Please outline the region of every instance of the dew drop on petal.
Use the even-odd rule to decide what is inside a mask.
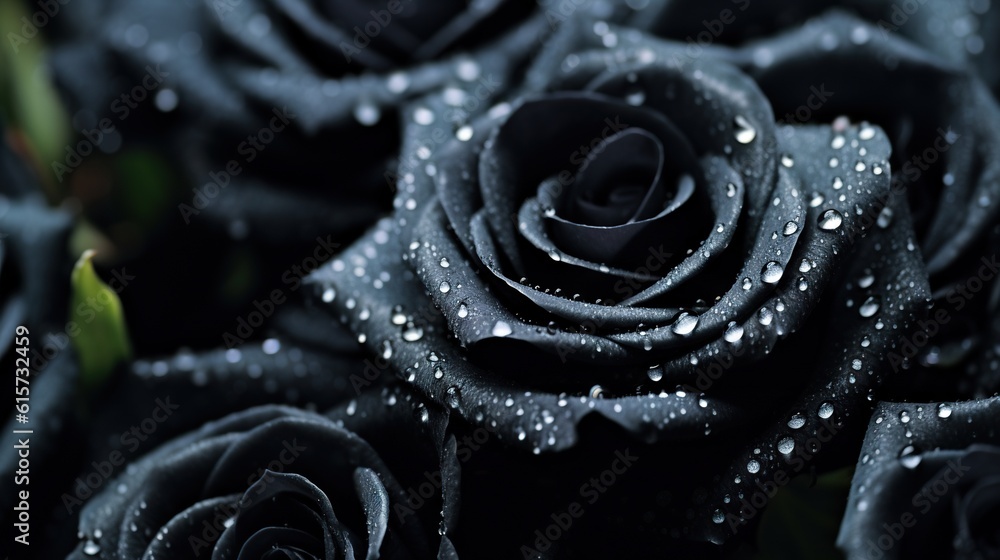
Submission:
[[[843,223],[843,217],[839,211],[830,208],[822,213],[819,218],[819,226],[821,229],[829,231],[837,229]]]
[[[863,317],[868,318],[873,316],[880,310],[880,299],[876,296],[871,296],[864,301],[859,308],[859,314]]]
[[[805,425],[806,421],[805,416],[801,414],[795,413],[787,423],[788,427],[792,429],[800,429]]]
[[[775,284],[780,280],[784,272],[782,267],[777,261],[768,261],[763,268],[761,272],[761,281],[768,284]]]
[[[673,324],[671,328],[674,333],[682,336],[690,334],[695,328],[699,321],[698,316],[684,312],[681,313]]]
[[[729,323],[724,333],[724,338],[727,342],[734,343],[739,341],[742,337],[744,333],[744,328],[738,324],[734,321]]]
[[[439,291],[444,294],[449,293],[451,289],[451,287],[450,283],[446,281],[442,281],[439,286]]]
[[[467,141],[471,139],[473,135],[473,128],[467,125],[459,128],[456,132],[456,138],[461,141]]]
[[[779,452],[786,455],[791,453],[794,449],[795,444],[794,440],[790,437],[785,437],[779,441],[777,447]]]
[[[756,460],[751,459],[747,464],[747,469],[749,473],[754,474],[760,471],[760,463]]]
[[[952,413],[952,409],[949,405],[945,404],[939,404],[937,414],[939,418],[945,419],[950,417]]]
[[[361,124],[367,126],[373,126],[381,119],[381,112],[379,108],[370,102],[365,101],[356,106],[354,110],[354,118]]]
[[[503,321],[497,321],[493,327],[492,332],[493,336],[501,337],[505,337],[509,335],[513,332],[510,326],[507,322]]]
[[[834,409],[833,405],[828,402],[822,402],[818,410],[818,414],[820,418],[825,419],[829,419],[833,415]]]
[[[784,226],[783,231],[783,235],[788,236],[792,235],[798,231],[798,224],[793,221],[788,221]]]
[[[415,326],[411,326],[403,331],[402,336],[405,341],[410,342],[415,342],[420,340],[423,336],[423,329]]]
[[[771,324],[773,319],[773,312],[769,309],[765,307],[760,309],[758,313],[758,322],[762,325],[766,326]]]
[[[756,131],[753,127],[743,116],[737,115],[734,120],[735,128],[736,126],[735,137],[737,141],[742,144],[748,144],[756,138]]]
[[[880,213],[876,221],[878,226],[883,229],[887,228],[891,225],[894,215],[892,208],[888,206],[885,206]]]
[[[590,398],[603,398],[604,390],[600,385],[595,385],[589,390],[588,394]]]
[[[459,318],[465,318],[467,317],[469,313],[467,305],[465,303],[461,303],[459,306],[457,314]]]
[[[716,509],[712,515],[712,521],[716,524],[722,524],[725,519],[725,515],[720,509]]]

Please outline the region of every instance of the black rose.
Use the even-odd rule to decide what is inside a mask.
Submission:
[[[130,465],[126,473],[111,481],[84,507],[80,520],[81,541],[70,557],[130,559],[153,555],[229,558],[287,557],[292,558],[426,558],[452,551],[448,535],[454,523],[457,477],[454,438],[444,439],[445,418],[438,412],[416,403],[406,394],[393,390],[380,395],[372,393],[324,416],[278,405],[253,408],[204,425],[198,430],[167,443]],[[422,483],[425,471],[436,475],[438,496],[418,505],[408,494]]]
[[[687,2],[668,2],[632,22],[685,43],[679,58],[684,63],[706,56],[725,56],[753,77],[768,98],[780,120],[787,123],[825,122],[844,112],[866,118],[885,130],[893,147],[890,197],[906,198],[913,214],[916,241],[927,265],[935,305],[929,316],[933,319],[914,336],[900,337],[891,357],[895,370],[908,369],[911,381],[894,388],[900,398],[928,399],[984,397],[1000,388],[1000,377],[989,364],[996,360],[1000,326],[996,321],[998,300],[997,223],[1000,212],[1000,111],[997,101],[1000,17],[983,2],[928,1],[922,2],[845,2],[828,14],[831,2],[799,3],[776,1],[694,4]],[[941,375],[941,369],[964,367],[970,375],[959,378]],[[760,40],[766,33],[790,28],[776,38]],[[719,46],[741,44],[754,41],[732,52]],[[892,213],[865,218],[890,221]],[[725,23],[717,21],[722,10],[729,10]]]
[[[135,319],[136,344],[142,353],[167,353],[181,345],[207,347],[218,344],[220,333],[232,328],[230,318],[248,313],[257,294],[222,294],[204,288],[204,278],[216,278],[218,285],[246,270],[264,286],[297,286],[298,276],[289,268],[311,257],[321,244],[341,246],[360,235],[388,207],[395,183],[389,172],[398,153],[400,121],[406,103],[428,92],[448,88],[453,119],[473,111],[516,84],[512,75],[551,31],[551,24],[530,4],[506,1],[475,2],[456,12],[456,2],[392,2],[403,8],[384,24],[389,3],[217,0],[133,2],[109,1],[65,5],[44,32],[53,43],[51,65],[79,138],[94,154],[75,161],[52,161],[58,181],[73,185],[106,160],[142,151],[162,155],[176,172],[167,176],[154,236],[115,235],[117,225],[130,217],[111,214],[108,208],[129,208],[129,199],[154,200],[141,184],[123,184],[106,199],[86,205],[88,218],[105,229],[119,246],[141,246],[141,251],[122,251],[124,259],[111,264],[143,279],[122,296],[127,307],[139,301],[150,311]],[[355,26],[363,31],[372,22],[380,30],[360,53],[353,53]],[[175,298],[156,298],[163,293],[186,294]],[[191,266],[201,271],[199,275],[182,273]],[[427,50],[413,48],[414,42],[426,42]],[[175,313],[179,300],[185,305],[185,313]]]
[[[984,559],[1000,557],[1000,450],[996,428],[1000,399],[995,397],[987,400],[952,403],[885,403],[879,406],[871,423],[852,486],[850,500],[837,543],[850,559],[935,558]]]
[[[438,147],[428,140],[436,125],[410,124],[404,150],[414,150],[425,166],[401,176],[396,214],[314,275],[318,293],[400,377],[475,424],[496,423],[500,437],[538,453],[565,449],[577,442],[579,420],[593,414],[649,441],[687,441],[698,437],[717,444],[717,480],[701,479],[710,493],[694,516],[696,537],[720,542],[737,530],[744,517],[738,503],[721,498],[747,490],[785,466],[793,449],[811,449],[818,430],[836,431],[869,408],[867,393],[878,387],[889,366],[884,354],[927,301],[926,279],[904,201],[890,200],[894,220],[874,223],[889,201],[890,146],[883,132],[867,123],[851,124],[845,116],[823,126],[777,126],[769,102],[752,79],[721,60],[680,61],[684,48],[597,23],[565,28],[527,74],[539,90],[493,108],[454,132],[454,139]],[[426,103],[441,112],[445,102],[431,98]],[[593,44],[596,50],[574,52],[574,46]]]

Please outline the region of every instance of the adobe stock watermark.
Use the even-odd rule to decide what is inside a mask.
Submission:
[[[922,6],[926,4],[927,0],[902,0],[892,4],[889,11],[888,20],[884,18],[879,19],[876,23],[884,38],[888,38],[890,32],[894,32],[908,23],[910,19]]]
[[[995,253],[988,257],[982,257],[976,273],[963,281],[954,283],[944,299],[952,308],[938,307],[928,320],[918,320],[916,331],[902,338],[898,345],[898,351],[894,349],[888,353],[887,358],[895,374],[907,366],[908,360],[915,358],[952,319],[952,313],[962,311],[1000,272],[1000,262]]]
[[[866,232],[874,223],[886,228],[892,219],[891,204],[895,197],[906,197],[909,186],[916,182],[939,161],[962,136],[949,128],[937,127],[937,135],[931,145],[904,162],[898,171],[893,171],[889,187],[889,192],[878,199],[879,204],[869,205],[865,212],[857,219]],[[852,228],[846,233],[849,241],[854,242],[854,238],[860,230]]]
[[[370,19],[363,24],[352,28],[354,34],[351,42],[341,40],[338,46],[346,62],[351,63],[353,57],[359,54],[370,45],[371,41],[380,35],[384,29],[392,23],[393,17],[401,13],[404,9],[404,5],[412,2],[412,0],[387,0],[384,9],[374,9],[369,12]]]
[[[428,164],[427,159],[442,145],[456,137],[439,128],[434,128],[426,138],[419,141],[416,147],[409,152],[405,158],[398,162],[394,170],[387,170],[383,175],[390,192],[396,193],[400,182],[413,183],[415,173],[427,172]],[[442,94],[450,108],[447,113],[446,118],[454,122],[465,122],[483,106],[503,84],[491,74],[478,76],[476,86],[469,91],[454,87],[447,87]],[[426,122],[433,118],[431,111],[424,107],[419,107],[414,110],[412,117],[416,122]],[[461,127],[458,132],[463,134],[468,127]]]
[[[775,122],[779,125],[786,125],[806,123],[812,119],[814,112],[823,107],[835,94],[835,92],[826,90],[825,82],[817,86],[811,85],[809,89],[810,93],[805,102]]]
[[[687,60],[682,59],[675,50],[670,60],[677,66],[682,68],[686,63],[695,61],[704,54],[704,49],[714,44],[723,33],[726,27],[736,21],[738,14],[746,11],[750,6],[752,0],[729,0],[734,7],[736,11],[730,8],[722,8],[714,19],[706,19],[701,22],[703,29],[696,34],[686,36],[684,40],[686,44],[683,50],[683,55]]]
[[[106,136],[115,132],[115,122],[109,117],[105,117],[99,120],[96,127],[92,129],[85,128],[79,132],[84,137],[74,145],[66,145],[65,150],[65,155],[62,161],[52,161],[50,166],[57,180],[61,183],[66,176],[74,171],[83,163],[84,159],[100,148]],[[114,100],[109,108],[117,118],[117,122],[121,122],[128,118],[133,110],[139,107],[163,82],[171,73],[161,69],[159,63],[154,68],[151,64],[145,67],[146,73],[137,85]]]
[[[72,0],[39,0],[35,3],[40,8],[28,16],[22,16],[20,22],[22,23],[18,34],[12,31],[7,33],[7,38],[15,54],[19,53],[21,46],[28,43],[37,36],[41,29],[47,26],[61,11],[63,6],[67,5]]]
[[[284,131],[289,124],[297,116],[285,107],[280,108],[272,108],[272,116],[267,126],[262,127],[254,133],[249,135],[237,147],[237,154],[241,157],[228,160],[223,169],[209,172],[210,182],[206,183],[201,189],[192,188],[193,196],[190,204],[180,202],[178,209],[185,224],[189,224],[192,216],[197,216],[228,186],[232,178],[241,174],[243,170],[242,166],[253,162],[267,147],[274,140],[277,133]]]
[[[954,487],[966,473],[971,470],[971,467],[962,465],[962,457],[947,462],[947,467],[941,471],[931,480],[924,484],[920,491],[913,495],[911,501],[911,509],[902,513],[897,521],[882,523],[883,532],[874,541],[868,538],[865,554],[870,560],[879,560],[901,540],[908,530],[914,528],[918,523],[919,517],[927,514],[932,509],[933,505],[948,497]]]
[[[619,477],[624,474],[638,461],[639,457],[631,455],[629,448],[615,451],[610,466],[580,486],[578,494],[582,500],[570,502],[564,510],[550,515],[552,522],[547,526],[534,532],[535,539],[532,546],[522,545],[520,550],[524,559],[546,558],[545,554],[585,513],[585,505],[593,505],[617,482]]]
[[[730,512],[723,517],[718,509],[712,519],[717,523],[726,522],[731,532],[735,535],[746,522],[753,519],[769,502],[777,493],[779,489],[785,486],[806,467],[809,462],[821,451],[822,447],[833,439],[840,429],[837,424],[821,418],[820,422],[821,426],[817,430],[815,435],[807,439],[803,445],[795,445],[794,450],[791,454],[784,455],[787,465],[787,469],[777,469],[770,473],[769,479],[764,481],[755,480],[756,489],[749,496],[744,492],[739,503],[739,515]]]
[[[415,514],[417,510],[425,506],[428,500],[439,493],[443,485],[442,472],[438,470],[433,472],[424,471],[424,481],[415,487],[410,487],[407,492],[407,500],[405,504],[398,503],[394,505],[393,510],[401,524],[406,523],[407,518]],[[465,464],[496,432],[494,428],[486,426],[480,426],[457,443],[456,452],[459,463]]]
[[[76,478],[72,493],[63,493],[61,499],[67,513],[71,515],[115,474],[116,470],[127,462],[128,456],[133,455],[149,437],[158,430],[159,425],[167,421],[181,406],[171,402],[170,396],[156,399],[151,413],[137,424],[122,432],[118,440],[122,447],[128,448],[124,451],[117,449],[111,451],[105,460],[91,462],[92,469]]]
[[[326,238],[320,237],[315,238],[317,243],[312,253],[284,271],[281,275],[282,284],[287,287],[287,294],[284,288],[276,288],[270,291],[265,298],[252,300],[253,310],[246,315],[237,317],[235,327],[232,332],[227,330],[222,335],[223,342],[228,349],[235,349],[247,341],[253,334],[257,328],[261,327],[266,319],[271,317],[279,306],[286,302],[288,294],[293,293],[299,289],[303,284],[305,277],[335,255],[341,244],[333,241],[330,234]]]
[[[195,557],[199,557],[206,550],[211,551],[215,542],[220,538],[225,529],[232,525],[240,512],[238,505],[223,502],[212,509],[214,513],[211,518],[203,519],[200,533],[188,535],[188,543]],[[264,492],[274,480],[273,474],[280,474],[285,472],[308,447],[297,443],[297,438],[290,441],[286,440],[282,441],[282,449],[277,456],[265,466],[258,469],[247,477],[246,484],[248,493],[252,487],[257,497]]]

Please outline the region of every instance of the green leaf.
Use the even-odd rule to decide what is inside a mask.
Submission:
[[[116,293],[98,277],[91,261],[95,251],[89,250],[84,252],[75,266],[71,276],[71,294],[70,320],[80,330],[72,340],[80,362],[82,380],[85,387],[92,388],[101,385],[120,362],[128,360],[131,356],[131,348],[121,303]]]
[[[815,560],[842,560],[843,556],[834,545],[846,505],[851,482],[852,468],[848,467],[819,476],[813,485],[811,477],[803,475],[794,479],[778,491],[764,512],[757,534],[758,552],[755,560],[777,560],[809,558]]]

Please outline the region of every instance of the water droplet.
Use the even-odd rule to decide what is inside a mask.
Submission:
[[[412,342],[419,341],[423,336],[424,332],[422,328],[415,326],[411,326],[403,331],[402,336],[404,340],[408,342]]]
[[[684,336],[692,333],[699,321],[698,316],[690,314],[686,312],[682,312],[673,324],[671,330],[676,334]]]
[[[874,275],[869,272],[865,274],[865,275],[858,279],[858,286],[863,289],[866,289],[873,285],[875,279]]]
[[[399,326],[403,325],[407,322],[407,318],[405,314],[399,309],[395,309],[390,319],[392,324]]]
[[[820,206],[825,202],[825,198],[821,194],[817,193],[813,193],[813,194],[809,202],[810,207],[814,208]]]
[[[450,292],[451,288],[451,287],[450,283],[446,281],[442,281],[439,286],[439,291],[444,294]]]
[[[861,360],[859,359],[853,359],[852,362],[852,367],[855,371],[859,371],[861,370],[863,365]]]
[[[387,82],[387,88],[393,93],[399,94],[404,92],[409,87],[410,83],[409,78],[405,72],[395,72],[388,77]]]
[[[837,229],[843,223],[843,217],[839,211],[833,209],[829,209],[822,213],[819,218],[819,226],[821,229],[829,231]]]
[[[83,553],[89,556],[94,556],[98,555],[101,551],[100,545],[89,539],[84,543],[84,545],[82,548]]]
[[[476,80],[480,75],[481,70],[478,64],[474,61],[470,59],[463,59],[456,65],[456,75],[461,79],[468,82]]]
[[[874,316],[879,311],[880,305],[880,299],[876,296],[871,296],[864,301],[859,308],[859,314],[863,317],[868,318]]]
[[[795,444],[794,440],[790,437],[785,437],[779,441],[777,447],[779,452],[786,455],[791,453],[794,449]]]
[[[747,470],[752,474],[759,472],[760,468],[760,463],[756,460],[751,459],[747,464]]]
[[[891,225],[894,215],[893,211],[890,207],[886,206],[882,210],[879,215],[876,222],[879,227],[884,229],[889,227]]]
[[[712,521],[717,524],[722,524],[725,519],[724,513],[720,509],[716,509],[712,515]]]
[[[603,394],[604,392],[603,388],[599,385],[595,385],[589,390],[588,395],[592,398],[603,398]]]
[[[726,193],[727,197],[731,198],[735,196],[737,192],[737,188],[735,184],[731,183],[728,183]]]
[[[747,291],[751,289],[752,287],[752,281],[748,277],[743,279],[742,288]]]
[[[783,235],[788,236],[792,235],[798,231],[798,225],[795,221],[790,221],[785,224],[783,231]]]
[[[383,344],[383,350],[382,354],[383,358],[387,360],[391,358],[392,354],[392,349],[391,345],[389,341],[385,341]]]
[[[381,119],[381,113],[379,108],[370,102],[364,101],[354,108],[354,116],[359,123],[366,126],[373,126]]]
[[[637,90],[630,93],[626,95],[626,100],[630,105],[637,106],[641,105],[645,102],[646,96],[645,92],[641,90]]]
[[[465,318],[467,317],[469,313],[468,308],[465,303],[460,303],[457,314],[459,318]]]
[[[761,272],[761,281],[768,284],[775,284],[780,280],[783,274],[783,267],[777,262],[771,261],[766,263]]]
[[[729,323],[725,332],[724,333],[724,338],[727,342],[734,343],[739,341],[742,337],[744,333],[744,328],[738,324],[734,321]]]
[[[446,391],[446,402],[450,408],[458,408],[460,404],[460,392],[457,386],[450,386]]]
[[[869,140],[875,137],[875,129],[871,127],[866,127],[861,129],[859,133],[859,138],[863,140]]]
[[[795,413],[787,423],[788,427],[792,429],[799,429],[803,427],[806,423],[806,419],[804,415],[797,413]]]
[[[439,262],[440,266],[443,268],[447,268],[451,265],[450,264],[447,258],[443,257],[442,257]]]
[[[456,132],[456,138],[461,141],[467,141],[471,139],[473,135],[473,128],[467,125],[459,128]]]
[[[831,142],[831,148],[835,149],[839,149],[843,148],[846,142],[845,136],[840,135],[836,135]]]
[[[905,424],[909,422],[910,420],[910,416],[908,412],[904,410],[900,412],[899,417],[901,423]]]
[[[503,321],[497,321],[492,330],[492,335],[499,337],[505,337],[512,334],[512,330],[510,326],[507,322]]]
[[[952,408],[948,405],[943,403],[938,405],[938,409],[937,414],[939,418],[945,419],[950,417],[952,413]]]
[[[736,128],[735,133],[735,137],[738,142],[742,144],[748,144],[754,140],[756,136],[756,131],[748,121],[743,116],[737,115],[734,120]]]
[[[322,301],[329,303],[335,300],[336,291],[332,288],[328,288],[323,291],[322,297]]]
[[[834,412],[834,408],[832,404],[828,402],[822,402],[818,410],[818,414],[820,418],[824,419],[828,419],[832,416]]]
[[[811,262],[807,259],[802,259],[799,266],[799,271],[805,273],[811,270],[813,266]]]
[[[769,309],[765,307],[760,309],[758,313],[758,322],[762,325],[766,326],[771,324],[773,319],[773,312]]]
[[[836,190],[840,190],[843,186],[843,182],[841,178],[839,177],[835,177],[833,181],[832,187]]]
[[[663,369],[658,366],[652,366],[647,372],[649,379],[654,382],[659,382],[663,377]]]
[[[797,282],[797,286],[799,290],[799,291],[803,291],[803,292],[808,290],[809,285],[808,281],[804,278],[800,277]]]
[[[784,167],[788,168],[792,168],[794,165],[794,161],[791,156],[790,156],[786,154],[781,156],[781,162]]]

